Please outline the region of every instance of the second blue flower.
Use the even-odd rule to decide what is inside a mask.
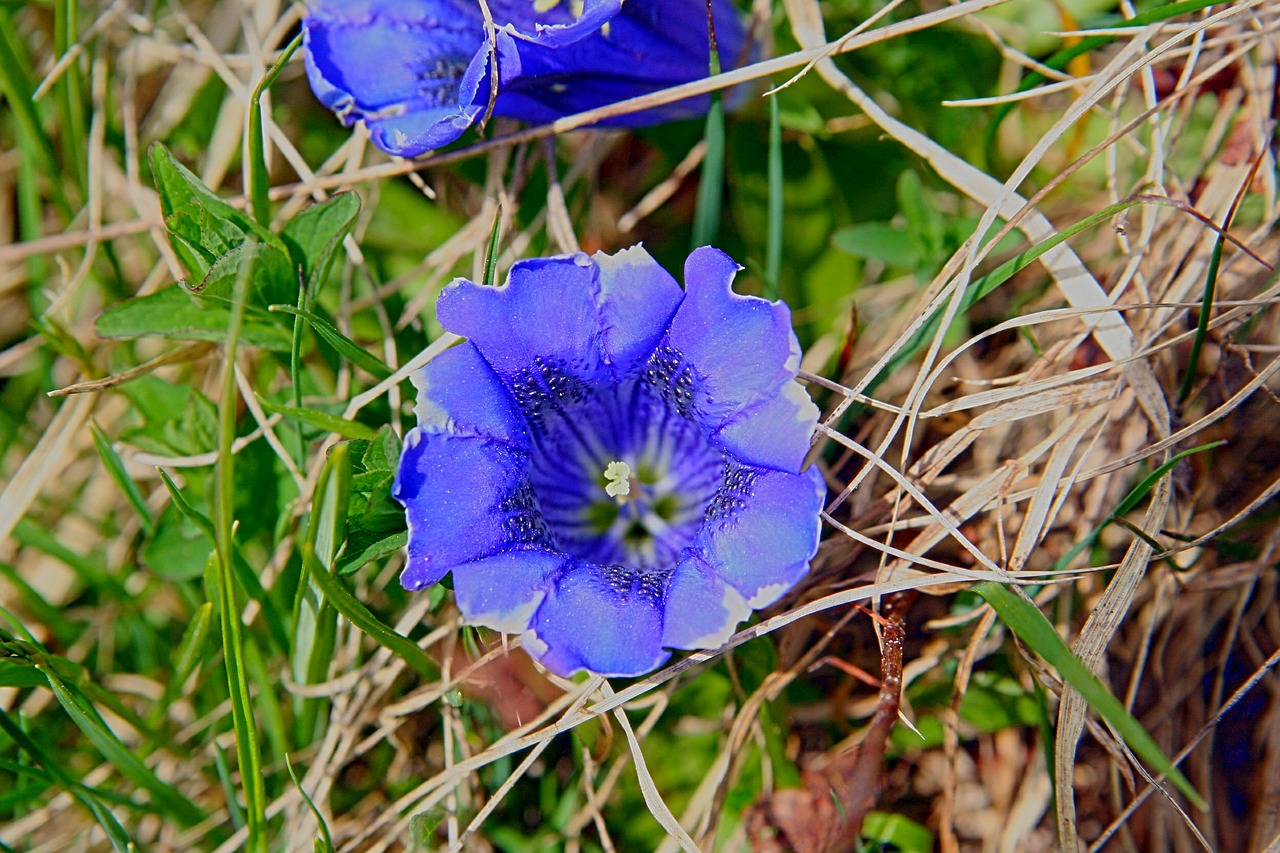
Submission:
[[[492,93],[491,70],[498,70],[493,114],[543,122],[706,77],[710,69],[707,0],[487,0],[494,26],[492,41],[486,34],[486,21],[478,0],[310,0],[304,24],[307,73],[315,94],[348,125],[364,119],[378,148],[399,156],[412,157],[453,141],[484,114]],[[729,0],[712,0],[717,46],[723,67],[732,68],[743,52],[745,34],[742,18]],[[709,99],[705,96],[617,117],[603,123],[624,126],[645,125],[705,113]]]

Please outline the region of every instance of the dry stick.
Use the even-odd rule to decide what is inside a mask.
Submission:
[[[844,779],[845,787],[840,799],[845,809],[842,831],[836,849],[847,851],[857,850],[863,822],[867,813],[875,806],[880,787],[879,783],[887,741],[898,719],[902,688],[903,656],[905,640],[905,612],[917,595],[916,591],[905,591],[883,597],[881,602],[882,652],[881,681],[877,709],[856,752],[853,763]]]

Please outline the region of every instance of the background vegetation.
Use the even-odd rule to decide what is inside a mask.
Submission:
[[[1275,129],[1279,9],[1274,2],[906,2],[759,0],[752,9],[773,61],[709,83],[751,87],[720,138],[698,120],[627,133],[495,124],[420,162],[391,161],[315,104],[289,45],[304,9],[284,2],[0,2],[0,744],[0,850],[821,850],[840,845],[892,850],[1280,850],[1280,609],[1276,609],[1279,475]],[[387,492],[413,401],[407,374],[447,343],[433,317],[434,295],[451,279],[550,252],[645,246],[675,272],[695,239],[715,242],[747,266],[739,288],[789,301],[824,421],[814,456],[831,484],[824,543],[808,580],[721,649],[686,657],[645,679],[560,681],[535,668],[511,639],[461,626],[447,588],[409,596],[398,586],[404,521]]]

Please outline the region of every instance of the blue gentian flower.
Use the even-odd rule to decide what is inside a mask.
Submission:
[[[392,495],[406,506],[409,529],[408,561],[400,580],[410,590],[426,589],[452,570],[456,602],[467,621],[524,637],[524,648],[555,674],[642,675],[667,660],[670,648],[699,649],[720,646],[750,612],[774,602],[804,575],[817,548],[825,486],[815,466],[802,470],[818,411],[796,379],[800,352],[786,305],[732,292],[736,263],[710,246],[693,251],[685,266],[686,291],[639,246],[613,255],[582,253],[516,263],[504,287],[487,287],[459,279],[443,291],[436,306],[441,325],[469,340],[442,353],[415,375],[418,425],[407,437]]]
[[[498,68],[494,114],[540,123],[708,76],[710,58],[705,0],[487,0],[497,32],[490,42],[479,0],[310,0],[304,23],[307,73],[315,94],[348,125],[364,119],[378,148],[408,158],[453,141],[484,114],[491,97],[491,68]],[[713,0],[715,29],[722,65],[729,69],[744,49],[744,23],[730,0]],[[601,122],[619,126],[645,125],[705,113],[710,99],[702,96]]]

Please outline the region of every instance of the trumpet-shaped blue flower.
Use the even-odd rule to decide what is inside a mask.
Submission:
[[[304,26],[307,73],[315,94],[348,125],[364,119],[377,146],[392,154],[411,157],[453,141],[484,114],[494,91],[492,71],[498,72],[493,113],[540,123],[705,77],[710,61],[706,0],[487,0],[494,27],[491,39],[479,0],[310,0]],[[715,31],[722,64],[730,68],[743,50],[745,35],[742,19],[729,0],[713,0]],[[645,125],[704,113],[710,101],[705,96],[613,118],[601,123],[624,126]]]
[[[825,487],[816,467],[801,470],[818,411],[796,379],[800,352],[786,305],[732,292],[736,263],[715,248],[696,249],[686,261],[684,291],[642,248],[612,254],[579,254],[518,262],[501,288],[457,280],[440,295],[437,310],[442,326],[469,339],[441,354],[416,374],[418,426],[408,434],[392,494],[406,506],[410,535],[403,585],[412,591],[431,586],[452,570],[457,603],[467,621],[524,636],[524,647],[552,671],[565,676],[582,668],[603,675],[641,675],[667,660],[669,648],[696,649],[720,646],[752,609],[770,605],[803,576],[818,544]]]

